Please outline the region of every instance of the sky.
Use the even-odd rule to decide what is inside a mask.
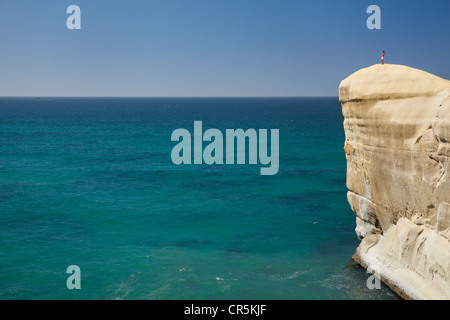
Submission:
[[[359,69],[380,63],[381,51],[386,50],[386,63],[408,65],[450,80],[450,1],[446,0],[339,0],[139,0],[117,1],[113,0],[0,0],[0,96],[85,96],[194,97],[325,96],[337,96],[340,81]],[[69,30],[65,24],[69,16],[65,11],[69,5],[78,5],[81,10],[81,30]],[[378,5],[381,10],[381,30],[369,30],[365,22],[372,15],[365,12],[370,5]]]

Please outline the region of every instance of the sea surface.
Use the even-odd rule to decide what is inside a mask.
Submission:
[[[346,200],[346,159],[343,151],[344,135],[341,107],[337,98],[42,98],[34,98],[0,98],[0,299],[281,299],[288,300],[323,299],[399,299],[386,286],[369,291],[366,283],[370,275],[350,260],[359,242],[355,234],[355,217]],[[196,120],[202,121],[203,129],[216,128],[225,133],[225,129],[279,129],[280,161],[278,175],[260,176],[261,165],[174,165],[170,153],[177,142],[170,141],[174,129],[184,128],[192,132]],[[81,289],[69,290],[67,267],[79,265]]]

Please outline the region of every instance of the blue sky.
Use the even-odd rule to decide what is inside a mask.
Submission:
[[[257,96],[337,96],[340,81],[358,69],[379,63],[382,50],[386,50],[386,63],[402,64],[421,69],[450,80],[450,0],[419,1],[403,0],[309,0],[130,0],[126,1],[100,0],[40,0],[1,0],[0,5],[0,96]],[[73,3],[81,8],[81,30],[68,30],[66,8]],[[366,8],[373,3],[381,8],[381,30],[368,30]]]

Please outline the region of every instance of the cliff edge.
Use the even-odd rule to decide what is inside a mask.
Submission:
[[[348,201],[356,216],[356,233],[361,242],[353,258],[364,267],[380,276],[381,280],[405,299],[450,299],[450,82],[426,72],[405,66],[385,64],[372,66],[358,71],[341,82],[339,89],[339,96],[344,117],[345,141],[344,149],[347,160],[347,175]]]

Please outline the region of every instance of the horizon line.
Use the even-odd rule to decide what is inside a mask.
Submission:
[[[8,96],[0,96],[0,98],[27,98],[38,99],[47,98],[180,98],[184,99],[189,98],[198,98],[196,99],[203,98],[338,98],[339,96],[328,95],[318,96],[56,96],[58,95],[52,96],[40,96],[36,95],[18,96]]]

